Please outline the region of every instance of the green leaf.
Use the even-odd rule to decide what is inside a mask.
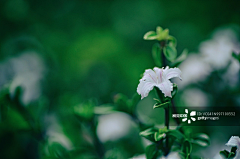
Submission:
[[[24,130],[30,129],[30,125],[28,123],[24,118],[22,114],[20,114],[20,112],[15,109],[10,108],[9,110],[8,108],[7,117],[7,118],[5,122],[6,126],[14,130],[22,130],[26,129]]]
[[[169,44],[175,47],[177,46],[177,42],[176,38],[172,36],[168,36],[168,39],[166,40],[169,40]]]
[[[162,103],[158,103],[154,104],[153,109],[158,108],[164,108],[168,107],[171,102],[169,100],[168,102]]]
[[[162,67],[162,62],[161,53],[161,49],[159,43],[155,43],[152,48],[152,55],[155,63],[158,67]]]
[[[232,57],[233,57],[240,62],[240,52],[238,55],[234,52],[232,52]]]
[[[155,31],[150,31],[146,33],[143,38],[145,40],[155,40],[157,37],[157,35]]]
[[[164,133],[168,132],[168,130],[166,126],[164,128],[160,128],[159,131],[159,133]]]
[[[163,30],[162,27],[158,26],[157,25],[156,31],[157,35],[161,34]]]
[[[176,59],[177,55],[177,51],[175,47],[171,45],[167,45],[167,46],[163,48],[163,51],[165,56],[168,60],[172,62]]]
[[[187,158],[190,154],[192,150],[192,144],[187,140],[186,139],[183,143],[182,148],[182,152],[187,155],[186,156]]]
[[[176,138],[180,141],[183,141],[185,138],[184,134],[183,134],[178,130],[169,130],[167,133],[167,135],[172,136]]]
[[[136,93],[135,93],[132,98],[131,102],[132,108],[136,107],[137,103],[141,100],[140,95],[139,95]]]
[[[114,103],[116,107],[117,110],[122,111],[127,113],[131,113],[131,107],[132,105],[131,100],[129,100],[127,96],[123,94],[120,93],[114,96]]]
[[[237,155],[233,152],[230,152],[228,156],[228,159],[232,159]]]
[[[225,159],[227,159],[229,154],[231,154],[226,150],[222,151],[220,151],[220,155]]]
[[[94,114],[94,105],[92,101],[87,101],[89,102],[78,105],[74,106],[74,113],[81,118],[85,120],[91,120]]]
[[[155,142],[154,134],[159,131],[158,130],[158,129],[153,127],[148,129],[147,129],[141,132],[140,131],[140,136],[141,136],[153,142]]]
[[[191,142],[200,146],[205,147],[210,145],[210,140],[209,136],[203,133],[200,133],[195,135],[191,138],[194,140]]]
[[[237,147],[235,146],[231,148],[231,152],[232,152],[236,153],[237,149]]]
[[[167,29],[163,29],[165,30],[161,31],[161,33],[157,35],[157,40],[161,41],[162,40],[167,40],[169,36],[169,30]]]
[[[163,133],[156,132],[155,131],[154,136],[155,141],[159,141],[167,136],[165,135],[167,134]]]
[[[158,155],[158,150],[156,144],[153,144],[146,147],[146,155],[147,159],[156,159]]]
[[[48,148],[49,152],[51,156],[57,157],[60,158],[68,158],[70,157],[68,152],[60,143],[54,142],[50,144],[49,143]]]
[[[186,59],[188,54],[188,50],[186,49],[184,49],[181,55],[174,61],[173,62],[171,65],[171,67],[176,67],[180,64]]]
[[[167,100],[162,92],[158,87],[154,87],[158,97],[160,98],[158,99],[160,99],[158,103],[163,103],[167,101]]]
[[[176,95],[178,91],[177,83],[176,85],[174,82],[173,87],[173,91],[171,92],[172,98],[173,99]]]

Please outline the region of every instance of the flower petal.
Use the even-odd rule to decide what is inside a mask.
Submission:
[[[154,67],[153,69],[155,72],[157,80],[157,83],[161,83],[162,82],[163,74],[163,69],[157,68],[159,67]]]
[[[170,70],[168,66],[163,70],[164,78],[169,79],[176,77],[177,77],[181,78],[179,79],[182,80],[181,75],[181,70],[178,68],[170,68]]]
[[[149,69],[147,69],[146,71],[145,69],[144,75],[142,79],[147,79],[145,80],[156,84],[157,84],[157,78],[156,74],[153,70]]]
[[[152,90],[155,85],[155,83],[148,81],[145,80],[147,79],[141,79],[139,84],[137,88],[137,92],[140,96],[141,94],[141,99],[143,99],[143,98],[148,96],[149,92]]]
[[[239,148],[240,148],[240,138],[237,136],[233,136],[229,139],[228,143],[225,144],[228,146],[233,146],[231,147],[236,146]]]
[[[162,92],[166,98],[167,95],[168,97],[172,97],[171,92],[173,89],[173,85],[168,79],[166,80],[165,80],[156,86],[162,91]]]

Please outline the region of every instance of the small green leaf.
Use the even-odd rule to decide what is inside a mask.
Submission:
[[[169,36],[169,30],[168,29],[164,29],[161,33],[157,35],[157,40],[161,41],[162,40],[167,40]]]
[[[51,142],[48,146],[48,148],[50,155],[58,158],[68,158],[70,157],[68,152],[60,143],[54,142],[52,144]]]
[[[143,38],[145,39],[143,40],[155,40],[157,37],[157,35],[155,31],[150,31],[146,33]]]
[[[186,49],[184,49],[182,53],[171,65],[171,67],[176,67],[180,64],[186,59],[188,54],[188,50]]]
[[[171,102],[169,100],[168,102],[162,103],[156,103],[153,107],[153,109],[158,108],[164,108],[168,107]]]
[[[240,62],[240,52],[238,55],[234,52],[232,52],[232,57],[233,57]]]
[[[131,101],[132,108],[136,107],[137,103],[139,102],[141,98],[140,99],[140,95],[139,95],[136,93],[135,93],[132,98]]]
[[[189,156],[192,150],[192,144],[187,140],[186,139],[183,143],[182,148],[182,152],[186,154],[187,158]]]
[[[156,144],[151,144],[153,145],[149,145],[147,148],[146,146],[146,155],[147,159],[156,159],[158,155],[158,150]]]
[[[177,83],[176,85],[174,82],[173,87],[173,91],[171,92],[172,98],[173,99],[176,95],[178,91]]]
[[[186,138],[185,137],[179,130],[169,130],[167,133],[167,135],[172,136],[176,138],[180,141],[181,141]]]
[[[94,114],[94,105],[92,101],[87,101],[89,102],[78,105],[74,106],[74,113],[82,119],[85,120],[91,120]]]
[[[155,141],[159,141],[167,136],[165,135],[167,134],[163,133],[156,132],[155,131],[154,136]]]
[[[159,97],[160,101],[159,103],[163,103],[167,101],[167,100],[162,92],[158,87],[154,87],[158,97]]]
[[[163,30],[162,27],[158,26],[157,25],[156,32],[158,35],[162,33]]]
[[[236,153],[237,149],[237,147],[235,146],[231,148],[231,152],[232,152]]]
[[[226,150],[222,151],[220,151],[220,155],[223,157],[225,158],[223,159],[228,159],[228,155],[231,154]]]
[[[152,48],[152,55],[155,63],[158,67],[162,67],[162,64],[161,51],[160,45],[157,43],[155,43]]]
[[[177,51],[175,47],[171,45],[167,45],[167,46],[163,48],[163,51],[165,56],[168,60],[172,62],[176,59],[177,55]]]
[[[175,47],[177,46],[177,42],[176,38],[172,36],[168,36],[169,44]]]
[[[191,138],[194,140],[191,142],[200,146],[205,147],[210,145],[210,140],[209,136],[203,133],[200,133],[195,135]]]
[[[127,96],[123,94],[120,93],[114,96],[114,103],[116,107],[117,110],[128,113],[131,113],[132,109],[132,105],[131,100],[129,100]]]
[[[182,159],[186,159],[186,154],[182,152],[179,152],[179,154],[181,158]]]
[[[159,133],[164,133],[168,132],[168,130],[166,126],[164,128],[160,128],[159,131]]]
[[[228,159],[232,159],[237,155],[233,152],[230,152],[228,156]]]
[[[140,131],[140,136],[141,136],[153,142],[155,142],[154,134],[159,131],[158,130],[158,129],[153,127],[148,129],[147,129],[141,132]]]

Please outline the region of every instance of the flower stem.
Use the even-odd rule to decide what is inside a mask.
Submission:
[[[168,105],[165,109],[164,107],[165,113],[165,125],[167,128],[168,130],[169,128],[169,107]]]
[[[161,43],[160,41],[161,50],[162,66],[165,67],[167,66],[167,60],[164,55],[163,50],[164,46],[165,48],[166,43],[167,42],[163,41]],[[164,108],[165,112],[165,128],[166,126],[168,130],[169,128],[169,104],[168,106]],[[164,156],[167,156],[168,155],[170,150],[169,149],[169,139],[167,135],[166,140],[165,151]]]

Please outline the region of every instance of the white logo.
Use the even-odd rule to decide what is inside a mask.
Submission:
[[[188,124],[190,124],[192,119],[192,121],[197,121],[195,120],[197,119],[191,116],[196,116],[196,111],[191,111],[190,116],[191,120],[187,118],[187,117],[182,119],[183,123],[184,122],[188,120]],[[188,109],[185,109],[185,113],[189,114],[188,113]]]

